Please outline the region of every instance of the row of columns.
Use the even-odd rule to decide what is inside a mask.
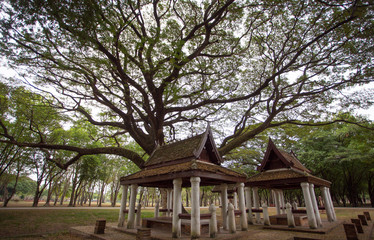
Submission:
[[[252,210],[252,206],[256,209],[260,209],[260,205],[257,187],[250,188],[244,187],[244,183],[239,183],[238,188],[239,211],[241,211],[240,224],[242,230],[246,231],[248,227],[248,223],[253,225]],[[167,208],[170,209],[173,207],[172,220],[172,234],[173,238],[177,238],[181,236],[181,221],[178,216],[182,211],[182,178],[173,179],[173,190],[168,189],[167,194]],[[191,238],[199,238],[200,234],[200,177],[190,177],[191,187]],[[314,185],[304,182],[301,186],[305,202],[309,226],[312,228],[322,227],[322,223],[314,190]],[[137,190],[138,186],[134,184],[130,186],[130,198],[127,224],[127,228],[131,229],[135,227],[135,209]],[[336,217],[330,193],[328,187],[321,187],[321,193],[326,211],[329,222],[336,221]],[[223,229],[228,231],[228,208],[229,204],[227,190],[227,184],[222,184],[221,187],[222,213],[221,211]],[[124,226],[127,201],[128,185],[122,185],[122,195],[118,226],[122,227]],[[284,200],[284,195],[282,190],[273,190],[273,194],[277,211],[277,214],[284,214],[286,207]],[[260,213],[255,211],[255,223],[261,223]],[[248,209],[248,215],[246,215],[246,209]]]
[[[308,219],[308,221],[310,228],[314,229],[322,226],[322,223],[315,194],[314,188],[314,184],[310,184],[306,182],[302,182],[301,186],[303,193]],[[252,205],[255,209],[259,209],[260,205],[258,195],[258,187],[252,187],[253,197],[253,202],[252,204],[251,189],[252,188],[246,187],[246,203],[248,210],[248,223],[253,225],[252,212]],[[336,221],[336,217],[330,193],[329,188],[325,187],[321,187],[321,193],[324,203],[328,219],[331,222]],[[278,214],[286,214],[286,207],[284,199],[284,195],[282,190],[272,190],[273,195],[275,202],[275,206]],[[256,212],[255,215],[255,219],[256,223],[260,223],[260,213]]]

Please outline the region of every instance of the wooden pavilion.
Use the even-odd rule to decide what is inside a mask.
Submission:
[[[277,148],[271,139],[269,139],[268,146],[263,160],[261,164],[258,168],[259,173],[248,178],[245,186],[252,188],[253,192],[253,200],[255,208],[259,208],[257,188],[271,189],[275,200],[275,204],[277,211],[277,217],[282,218],[286,217],[285,211],[286,207],[284,200],[283,190],[302,188],[304,198],[306,207],[307,220],[310,228],[314,229],[323,225],[320,217],[319,210],[315,194],[314,187],[318,187],[321,189],[321,193],[329,222],[336,221],[336,217],[329,190],[331,182],[325,180],[312,175],[310,170],[305,167],[297,158],[293,152],[289,153]],[[246,191],[247,199],[251,199],[250,191]],[[253,215],[250,211],[249,216]]]
[[[119,226],[123,226],[126,209],[127,190],[129,185],[131,190],[128,214],[127,228],[134,228],[135,208],[136,195],[138,186],[148,187],[167,188],[167,208],[171,209],[172,215],[170,219],[172,223],[172,237],[176,238],[181,236],[182,201],[181,192],[182,187],[191,187],[191,213],[190,217],[191,221],[191,238],[198,238],[200,235],[200,190],[200,186],[220,186],[222,202],[222,226],[227,229],[227,184],[237,184],[238,188],[239,202],[239,206],[242,213],[241,216],[242,229],[247,230],[247,220],[245,212],[244,183],[246,180],[246,175],[241,174],[221,166],[223,161],[216,147],[209,125],[204,133],[191,138],[159,147],[152,153],[143,170],[121,178],[122,192],[123,190],[119,222]]]

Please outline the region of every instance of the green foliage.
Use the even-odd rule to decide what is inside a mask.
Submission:
[[[20,177],[17,187],[16,194],[22,198],[22,196],[31,196],[33,195],[35,191],[36,185],[35,181],[29,178],[24,176],[25,177]],[[13,186],[14,184],[13,182],[9,183]]]
[[[26,176],[22,176],[18,179],[18,183],[16,189],[16,195],[20,197],[22,199],[27,196],[33,196],[33,195],[35,192],[36,186],[36,182],[28,177]],[[7,184],[8,192],[13,192],[14,190],[13,186],[14,188],[15,178],[16,176],[13,175],[9,176],[5,176],[7,175],[6,173],[4,177],[3,175],[0,179],[9,178],[10,178],[10,180]],[[3,192],[1,188],[0,191],[0,195],[3,195]],[[3,182],[1,181],[0,181],[1,184]]]
[[[368,94],[358,94],[347,98],[337,94],[346,88],[372,82],[373,35],[373,7],[370,1],[350,2],[337,1],[335,5],[319,1],[224,1],[106,1],[76,1],[6,0],[1,2],[0,37],[0,53],[23,77],[45,91],[54,88],[53,100],[45,98],[32,99],[25,94],[27,102],[33,103],[30,108],[19,107],[24,121],[32,119],[34,133],[31,142],[59,143],[57,149],[72,152],[78,155],[89,155],[87,151],[67,146],[80,146],[84,148],[103,147],[107,149],[92,149],[92,154],[114,154],[130,159],[140,167],[144,164],[143,154],[151,154],[156,147],[190,134],[210,121],[222,134],[221,154],[226,155],[268,129],[295,121],[320,121],[330,104],[338,102],[345,106],[354,104],[367,107],[371,105]],[[58,109],[67,111],[79,119],[83,118],[95,127],[80,126],[70,132],[64,132],[61,128],[61,114],[57,119],[45,117],[58,115]],[[143,149],[141,154],[126,146],[135,142]],[[41,101],[55,108],[50,109],[39,105]],[[86,140],[79,143],[78,138]]]

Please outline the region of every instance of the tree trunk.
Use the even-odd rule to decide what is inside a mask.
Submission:
[[[72,193],[70,199],[68,207],[69,206],[70,207],[75,205],[73,205],[74,203],[75,195],[76,187],[77,183],[78,173],[77,167],[76,167],[73,180],[72,183]]]
[[[39,200],[41,195],[39,189],[40,188],[38,184],[37,187],[35,191],[33,202],[32,207],[37,207],[38,205]]]
[[[101,207],[102,206],[102,202],[104,201],[103,197],[104,199],[104,191],[105,187],[105,183],[103,180],[100,193],[100,197],[98,203],[98,207]]]
[[[5,197],[5,190],[4,193],[4,198],[3,207],[7,207],[8,204],[11,199],[14,195],[16,191],[17,186],[19,178],[20,171],[17,171],[17,173],[14,186],[13,185],[13,190],[10,195],[9,197]],[[7,194],[7,195],[9,194],[7,190],[7,187],[5,187]]]
[[[206,189],[202,188],[202,194],[200,198],[200,206],[203,206],[203,200],[205,196],[205,190]]]
[[[49,184],[48,192],[46,202],[44,205],[45,206],[50,206],[50,203],[52,196],[53,191],[52,186],[52,180]]]
[[[82,186],[82,181],[79,181],[78,186],[77,185],[76,190],[74,196],[73,206],[75,207],[78,199],[81,193],[83,187]]]
[[[58,201],[58,195],[59,191],[56,191],[55,193],[54,204],[52,205],[56,206]]]
[[[114,193],[113,199],[112,202],[112,207],[115,207],[116,206],[116,202],[118,197],[118,194],[119,192],[117,188]]]
[[[64,185],[62,194],[61,196],[60,205],[63,205],[64,199],[68,190],[68,189],[70,185],[70,176],[69,174],[66,178]]]

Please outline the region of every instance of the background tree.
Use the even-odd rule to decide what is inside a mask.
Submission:
[[[340,92],[349,87],[372,81],[373,6],[370,1],[361,0],[349,1],[335,1],[333,5],[324,1],[263,1],[259,0],[237,1],[129,1],[125,0],[84,2],[72,0],[54,1],[29,0],[3,0],[1,4],[0,37],[0,53],[7,59],[9,66],[16,68],[24,78],[29,80],[42,91],[55,99],[46,101],[52,106],[63,111],[69,111],[103,129],[102,139],[107,138],[114,139],[100,146],[56,144],[41,136],[33,141],[17,140],[8,130],[4,123],[7,119],[1,118],[1,142],[30,147],[70,151],[75,155],[69,160],[56,163],[64,169],[85,155],[102,154],[113,154],[128,158],[139,167],[144,166],[143,156],[126,147],[130,138],[138,144],[148,156],[158,146],[193,133],[210,121],[221,137],[219,149],[221,154],[225,155],[267,129],[291,123],[318,121],[330,104],[340,100]],[[355,93],[354,97],[344,101],[366,107],[370,102],[364,94]],[[101,113],[95,114],[93,107]]]

